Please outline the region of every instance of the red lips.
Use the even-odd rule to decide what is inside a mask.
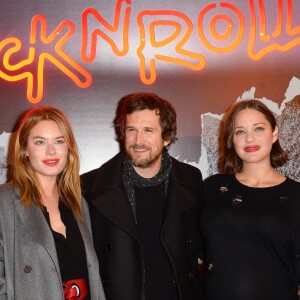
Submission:
[[[260,146],[258,146],[254,145],[256,146],[248,146],[244,148],[245,152],[254,152],[259,150],[260,148]]]
[[[48,166],[56,166],[58,164],[59,160],[60,159],[48,159],[50,160],[45,160],[42,162]]]

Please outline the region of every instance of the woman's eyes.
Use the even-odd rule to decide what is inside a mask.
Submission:
[[[58,144],[64,144],[65,142],[65,140],[64,139],[60,139],[55,142]]]
[[[44,145],[47,143],[43,140],[37,140],[33,143],[36,145]],[[65,139],[59,139],[55,141],[55,144],[60,144],[58,145],[62,144],[65,144]]]
[[[257,127],[256,126],[255,131],[259,132],[264,130],[264,128],[262,127]]]
[[[257,127],[253,130],[255,130],[255,132],[261,132],[265,130],[265,128],[263,127]],[[247,133],[243,130],[237,130],[235,133],[235,135],[241,135]]]
[[[245,131],[241,130],[239,130],[235,132],[235,135],[240,135],[245,133]]]

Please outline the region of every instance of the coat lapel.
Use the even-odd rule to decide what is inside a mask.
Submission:
[[[99,213],[100,213],[111,222],[126,232],[133,237],[138,240],[138,235],[135,224],[132,211],[128,200],[126,196],[126,193],[121,181],[119,185],[110,191],[99,197],[95,198],[92,202],[93,205]]]
[[[57,272],[60,278],[60,272],[59,265],[52,233],[42,212],[40,208],[33,204],[28,207],[23,206],[19,199],[15,199],[14,202],[17,212],[21,220],[28,230],[43,246],[49,254],[56,268]]]
[[[176,180],[178,179],[174,177],[172,173],[171,174],[169,184],[168,192],[166,202],[166,207],[164,219],[164,224],[166,224],[170,219],[179,215],[194,205],[197,200],[188,192],[184,188],[181,183]]]
[[[78,221],[78,225],[82,238],[84,242],[87,262],[88,270],[89,281],[90,293],[94,298],[92,299],[103,299],[105,298],[103,289],[99,275],[98,261],[97,258],[94,248],[91,236],[91,233],[90,233],[86,222],[89,222],[89,218],[85,215],[85,219],[84,222],[82,222]]]
[[[101,195],[94,198],[92,204],[99,213],[136,239],[139,240],[131,208],[122,182],[121,173],[124,154],[119,154],[113,159],[103,166],[103,170],[100,176],[95,181],[92,188],[92,193]],[[172,167],[170,175],[168,192],[164,220],[164,225],[172,218],[187,210],[195,204],[198,200],[193,197],[192,194],[187,191],[186,187],[190,187],[193,188],[193,183],[189,182],[187,174],[182,171],[178,162],[174,159],[172,159]],[[107,176],[108,173],[112,176]]]
[[[93,244],[91,239],[91,235],[88,230],[87,226],[83,223],[79,221],[78,224],[79,229],[83,240],[84,241],[85,249],[87,257],[87,262],[88,264],[92,264],[96,261],[96,257],[91,249],[93,249]]]
[[[95,180],[91,190],[92,193],[96,195],[92,202],[92,204],[97,211],[111,222],[136,239],[139,240],[133,215],[122,180],[122,166],[124,157],[124,153],[119,153],[114,158],[104,165],[102,167],[102,171]],[[106,175],[110,173],[110,177]]]

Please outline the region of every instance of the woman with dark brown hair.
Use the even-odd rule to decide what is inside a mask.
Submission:
[[[21,121],[16,134],[14,162],[13,182],[0,186],[0,299],[41,299],[45,300],[62,299],[82,300],[90,299],[105,300],[99,273],[98,261],[93,246],[88,207],[81,195],[79,172],[79,156],[75,139],[70,125],[64,114],[59,110],[53,107],[38,107],[27,111]]]
[[[287,160],[287,155],[281,147],[278,139],[279,131],[275,118],[272,113],[264,104],[257,100],[249,100],[235,103],[225,115],[222,124],[220,140],[221,157],[220,162],[222,174],[212,176],[204,181],[204,190],[205,206],[201,221],[201,228],[204,245],[204,261],[205,275],[204,290],[205,300],[266,300],[270,299],[285,300],[297,300],[297,287],[300,283],[300,184],[280,174],[276,169],[284,164]]]

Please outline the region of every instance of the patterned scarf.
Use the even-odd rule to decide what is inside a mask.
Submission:
[[[154,177],[150,178],[145,178],[139,175],[134,169],[130,160],[127,156],[124,157],[123,166],[122,178],[125,188],[126,192],[133,214],[136,223],[137,223],[136,212],[136,203],[135,199],[134,186],[141,187],[147,187],[156,186],[165,181],[165,195],[167,195],[168,184],[169,180],[169,176],[171,169],[171,159],[167,151],[163,151],[162,156],[162,161],[160,169],[158,173]]]

